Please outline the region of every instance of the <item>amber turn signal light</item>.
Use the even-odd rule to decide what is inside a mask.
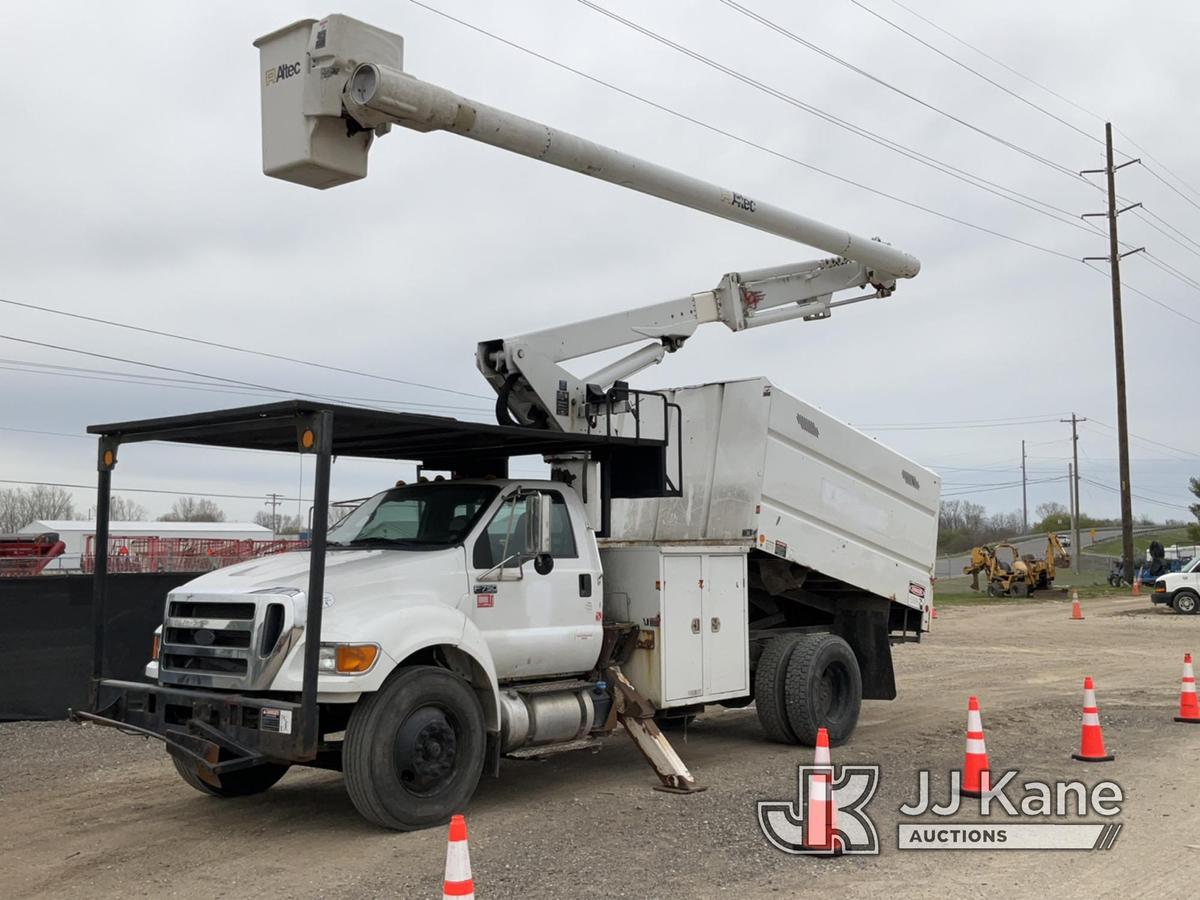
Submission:
[[[349,644],[340,644],[336,646],[335,665],[335,671],[339,673],[350,674],[366,672],[371,668],[377,657],[379,649],[375,644],[368,644],[357,645]]]

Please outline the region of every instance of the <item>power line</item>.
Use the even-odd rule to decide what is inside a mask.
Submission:
[[[1200,458],[1200,453],[1188,450],[1171,445],[1131,432],[1130,436],[1149,444],[1181,453],[1188,457],[1195,458]],[[1111,431],[1117,431],[1113,426],[1093,417],[1089,420],[1095,424]]]
[[[1171,306],[1149,294],[1129,284],[1123,278],[1120,283],[1122,287],[1144,298],[1177,316],[1199,326],[1200,319],[1195,318]],[[1083,262],[1087,268],[1107,279],[1109,275],[1089,262]]]
[[[1190,506],[1157,499],[1137,494],[1132,494],[1133,497],[1147,503],[1189,511],[1190,511]],[[1082,480],[1092,485],[1114,493],[1122,493],[1119,489],[1092,479],[1084,478]]]
[[[942,493],[942,498],[964,496],[982,493],[987,493],[1021,487],[1022,480],[1015,481],[974,489],[963,489]],[[1028,485],[1045,484],[1066,480],[1066,475],[1048,478],[1031,480],[1027,481]]]
[[[1200,257],[1200,250],[1194,248],[1188,243],[1156,224],[1148,218],[1139,214],[1144,210],[1137,209],[1132,212],[1145,224],[1182,247],[1190,253]],[[1182,235],[1182,233],[1164,221],[1166,225],[1177,233]],[[1182,236],[1193,244],[1196,243],[1185,235]]]
[[[1061,220],[1045,211],[1009,195],[1017,192],[887,138],[832,114],[794,96],[770,86],[602,7],[588,0],[575,1],[655,41],[762,92],[778,99],[862,138],[972,186],[1075,227],[1080,224],[1072,218]],[[1049,165],[1084,183],[1074,172],[1047,161]]]
[[[143,362],[122,357],[106,354],[8,335],[0,334],[0,339],[43,348],[73,353],[114,362],[118,362],[157,370],[203,378],[223,383],[284,394],[293,393],[282,388],[202,373],[170,366]],[[330,399],[311,393],[309,396]]]
[[[1011,73],[1100,122],[1105,121],[1105,117],[1067,97],[1009,65],[940,25],[898,0],[891,0],[891,2],[931,27]],[[1198,190],[1134,140],[1129,134],[1118,128],[1114,128],[1131,146],[1149,160],[1169,174],[1196,195],[1200,197],[1200,190]],[[1153,175],[1163,181],[1148,163],[1143,162],[1143,167]],[[1053,118],[1059,118],[1051,112],[1040,107],[1036,107]],[[857,3],[861,7],[880,18],[884,18],[861,4]],[[1024,102],[1031,103],[1026,98],[1013,94]],[[981,79],[986,77],[972,69]],[[1000,89],[1012,93],[1002,86],[997,84]],[[964,63],[954,60],[958,64],[966,67]],[[1129,154],[1121,153],[1128,158]],[[936,48],[929,47],[940,53]]]
[[[1200,248],[1200,243],[1172,225],[1149,209],[1143,206],[1133,213],[1141,218],[1143,213],[1156,220],[1189,243]],[[1142,166],[1145,167],[1144,161]]]
[[[1008,148],[1039,162],[1052,165],[1056,170],[1064,171],[1065,167],[1060,166],[1028,149],[981,127],[914,95],[807,40],[775,22],[733,0],[719,0],[722,4],[759,23],[771,30],[868,79],[910,100]],[[1092,140],[1096,140],[1093,136],[1062,119],[1047,113],[1069,127]]]
[[[897,6],[949,37],[1010,72],[1040,88],[1060,100],[1097,119],[1103,121],[1103,117],[1093,112],[1006,64],[995,57],[990,55],[978,47],[968,42],[897,0],[890,0]]]
[[[245,397],[259,397],[274,398],[276,394],[241,388],[231,385],[219,387],[210,382],[192,379],[184,379],[122,371],[60,365],[24,360],[15,360],[0,358],[0,370],[45,376],[78,378],[82,380],[199,391]],[[442,412],[489,412],[485,407],[450,406],[439,404],[425,404],[412,401],[396,401],[391,399],[332,394],[324,399],[366,403],[404,408],[415,407]],[[289,395],[303,393],[288,391]]]
[[[115,493],[144,493],[183,496],[194,496],[223,499],[252,500],[258,501],[262,499],[262,495],[247,495],[215,493],[204,491],[179,491],[126,487],[115,489]],[[28,481],[13,479],[0,479],[0,483],[33,486],[45,486],[92,491],[96,490],[96,485],[33,481]],[[298,500],[302,502],[312,502],[312,498],[292,497],[280,497],[284,500]]]
[[[213,451],[278,456],[280,451],[261,449],[226,447],[210,445],[199,446],[163,441],[140,442],[140,446],[161,449],[175,449]],[[10,426],[0,426],[0,431],[82,440],[93,442],[97,439],[90,435]],[[355,462],[381,463],[395,465],[404,461],[372,457],[354,457]]]
[[[1091,140],[1100,143],[1094,136],[1063,118],[1028,99],[944,51],[904,28],[858,0],[850,0],[853,4],[913,40],[940,56],[969,72],[996,88]],[[1077,173],[1064,166],[1045,160],[1054,168],[1082,181]]]
[[[313,361],[194,337],[67,311],[51,307],[23,302],[10,299],[0,298],[0,303],[36,311],[172,339],[225,350],[347,374],[478,399],[491,399],[485,396],[393,377],[325,364]]]
[[[1200,210],[1200,204],[1185,194],[1153,170],[1152,168],[1146,167],[1146,171],[1153,177],[1187,202],[1196,209]]]
[[[836,173],[759,143],[631,91],[482,28],[417,0],[409,0],[413,5],[520,52],[676,118],[779,159],[847,185],[950,222],[1057,257],[1077,261],[1077,257],[961,218],[932,208]]]
[[[1043,416],[1030,416],[1014,417],[980,418],[960,420],[948,420],[928,422],[888,423],[852,423],[856,428],[899,428],[968,425],[1003,424],[1024,424],[1045,421],[1055,418],[1060,414],[1047,414]]]
[[[200,378],[238,387],[267,391],[273,394],[296,395],[306,396],[333,402],[337,398],[305,391],[297,391],[203,373],[195,371],[134,360],[129,358],[100,353],[93,351],[8,335],[0,334],[0,339],[33,346],[78,354],[95,358]],[[138,377],[133,373],[124,373],[129,377]],[[399,401],[381,401],[394,404]]]
[[[1200,290],[1200,283],[1183,272],[1167,263],[1148,251],[1143,253],[1153,266],[1170,275],[1190,287],[1196,290]]]

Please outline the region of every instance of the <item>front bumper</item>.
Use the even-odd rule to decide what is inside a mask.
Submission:
[[[317,749],[305,725],[302,706],[298,702],[115,680],[101,680],[96,687],[95,711],[71,711],[72,720],[87,721],[162,740],[173,751],[198,762],[216,775],[268,762],[306,762],[315,758]]]
[[[1155,591],[1151,590],[1150,596],[1153,604],[1172,605],[1175,593],[1174,591]]]

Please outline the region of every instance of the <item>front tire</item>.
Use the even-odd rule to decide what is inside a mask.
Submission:
[[[447,670],[429,666],[416,666],[400,670],[378,691],[359,700],[347,724],[343,764],[348,795],[362,816],[377,825],[401,831],[415,830],[446,823],[452,814],[464,810],[478,783],[484,763],[486,728],[479,700],[467,682]]]
[[[800,637],[788,661],[785,691],[788,721],[800,744],[815,746],[818,728],[826,727],[831,746],[837,746],[848,740],[857,724],[862,701],[862,684],[860,668],[853,650],[843,638],[829,634],[805,634]]]
[[[290,767],[286,764],[264,763],[248,768],[213,776],[210,783],[199,776],[199,764],[187,757],[168,750],[178,773],[185,783],[204,794],[220,798],[232,798],[250,796],[265,792],[279,781]]]
[[[1172,603],[1173,607],[1178,613],[1190,615],[1196,615],[1198,608],[1198,600],[1197,595],[1188,591],[1180,591],[1174,597]]]

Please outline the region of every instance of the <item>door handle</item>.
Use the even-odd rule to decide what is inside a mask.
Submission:
[[[691,629],[693,634],[700,634],[701,628],[700,622],[700,618],[696,617],[691,620]]]
[[[712,633],[716,633],[720,631],[721,622],[719,617],[713,617],[710,624]]]

